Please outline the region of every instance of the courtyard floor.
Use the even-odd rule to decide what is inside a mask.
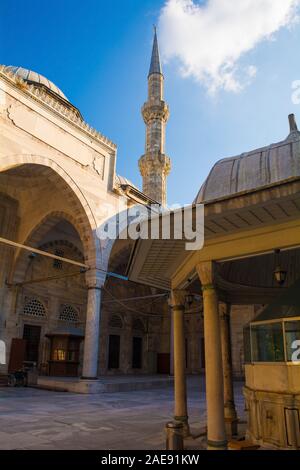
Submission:
[[[138,391],[85,395],[61,392],[54,392],[30,388],[0,388],[0,450],[23,449],[39,449],[50,450],[54,449],[125,450],[165,450],[165,443],[164,424],[172,419],[173,409],[173,386],[167,388]],[[204,428],[206,419],[204,381],[203,377],[188,377],[188,404],[191,430],[193,434],[199,434]],[[244,422],[244,402],[242,394],[242,382],[235,382],[235,398],[239,417]],[[195,439],[188,442],[187,447],[196,448],[201,446],[201,440]]]

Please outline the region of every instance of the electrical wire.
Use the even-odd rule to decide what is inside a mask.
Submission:
[[[159,317],[163,318],[165,316],[157,313],[144,312],[138,311],[132,308],[127,306],[121,301],[114,296],[108,289],[103,286],[103,290],[114,299],[114,301],[120,305],[127,310],[139,315],[146,316],[152,316]],[[166,295],[168,294],[163,294]]]

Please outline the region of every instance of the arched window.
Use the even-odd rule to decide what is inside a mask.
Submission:
[[[64,321],[70,323],[75,323],[79,321],[79,315],[77,310],[71,305],[67,305],[61,305],[59,317],[59,320]]]
[[[25,315],[37,317],[45,317],[46,315],[46,311],[44,306],[37,298],[26,299],[25,305],[23,310],[23,314]]]
[[[123,326],[123,322],[120,316],[118,315],[114,315],[110,318],[109,323],[109,327],[114,328],[116,328],[121,329]]]

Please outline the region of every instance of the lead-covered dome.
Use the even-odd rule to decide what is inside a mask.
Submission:
[[[237,156],[219,160],[213,167],[204,183],[200,189],[194,202],[198,204],[231,196],[248,191],[254,190],[296,177],[300,177],[300,133],[297,127],[294,115],[289,115],[290,129],[290,134],[284,141],[277,143],[249,152]]]
[[[31,70],[22,67],[12,66],[4,66],[4,71],[8,71],[21,78],[27,82],[34,85],[47,88],[50,92],[54,93],[64,100],[69,101],[63,92],[51,81],[42,75]]]
[[[67,113],[69,112],[81,121],[83,121],[83,118],[79,110],[72,104],[61,90],[51,81],[42,75],[38,73],[22,67],[14,66],[9,66],[1,65],[1,71],[9,75],[12,75],[15,79],[20,78],[31,86],[38,90],[42,90],[46,97],[51,97],[50,104],[48,100],[47,103],[48,104],[55,107],[57,102]]]

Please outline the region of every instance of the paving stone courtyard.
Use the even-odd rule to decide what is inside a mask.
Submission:
[[[55,392],[30,388],[0,388],[0,450],[23,449],[39,449],[49,450],[54,449],[125,450],[159,450],[165,448],[164,424],[172,418],[173,408],[173,386],[167,388],[138,391],[84,395],[62,392]],[[188,399],[191,430],[194,435],[199,434],[205,425],[205,402],[204,381],[203,377],[188,377]],[[242,383],[238,381],[235,385],[235,396],[239,417],[244,420],[244,402],[242,394]],[[189,442],[188,447],[195,448],[201,445],[200,440],[196,439]]]

